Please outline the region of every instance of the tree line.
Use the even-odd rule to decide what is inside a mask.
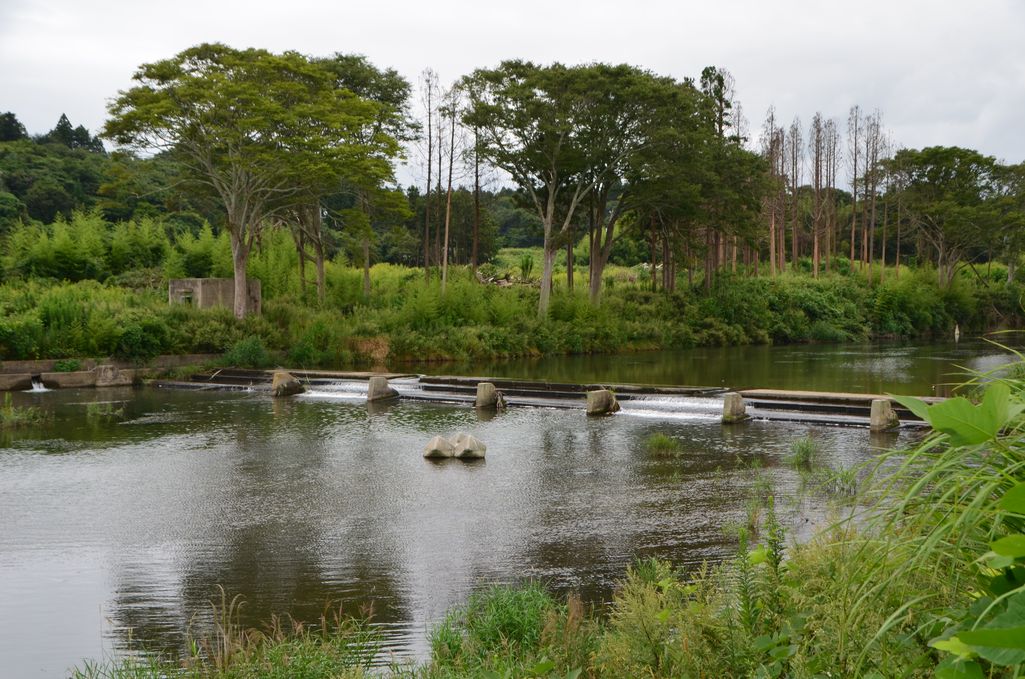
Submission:
[[[325,260],[344,242],[353,260],[362,263],[368,288],[370,259],[385,250],[404,263],[437,272],[444,290],[451,263],[466,263],[473,270],[491,254],[501,232],[543,246],[539,314],[549,312],[556,252],[567,249],[568,285],[573,286],[574,247],[585,244],[589,297],[600,302],[604,270],[621,242],[642,243],[653,271],[653,284],[671,292],[684,271],[690,283],[699,274],[707,289],[721,270],[773,275],[802,266],[814,276],[856,266],[881,279],[888,265],[913,257],[936,264],[940,285],[948,285],[962,268],[993,260],[1007,261],[1012,276],[1020,252],[1025,199],[1025,168],[959,147],[901,149],[885,130],[881,113],[852,108],[844,126],[816,112],[806,128],[798,118],[785,127],[770,108],[757,139],[751,139],[731,74],[710,66],[696,78],[676,79],[624,64],[542,65],[516,59],[476,70],[443,87],[437,74],[426,69],[416,89],[392,69],[380,69],[361,56],[341,54],[323,57],[203,44],[138,69],[135,86],[118,94],[101,135],[119,148],[97,201],[128,206],[158,195],[169,213],[207,215],[230,236],[237,290],[244,290],[246,261],[265,227],[287,227],[322,296]],[[10,113],[0,120],[0,216],[51,217],[67,210],[66,201],[43,211],[7,168],[31,143]],[[96,140],[63,119],[49,136],[73,153],[101,155]],[[418,180],[404,191],[396,182],[395,166],[404,160],[417,170]],[[245,294],[236,294],[236,315],[245,315]]]

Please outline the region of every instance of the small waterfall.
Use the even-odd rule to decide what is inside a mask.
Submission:
[[[32,385],[29,391],[34,393],[38,393],[50,391],[49,389],[45,387],[42,381],[40,376],[32,376]]]
[[[674,419],[689,419],[708,420],[721,418],[723,398],[664,395],[643,395],[621,400],[622,412],[626,414],[647,417]]]

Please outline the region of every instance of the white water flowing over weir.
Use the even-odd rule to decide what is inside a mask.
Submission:
[[[659,394],[628,393],[618,395],[623,415],[650,418],[680,420],[714,420],[721,417],[723,402],[722,396],[694,396]],[[415,377],[403,377],[390,380],[389,385],[397,391],[401,399],[405,399],[440,403],[473,404],[475,397],[474,388],[428,384]],[[538,390],[511,389],[505,394],[509,406],[525,406],[557,408],[583,409],[585,405],[585,393],[581,391],[572,393],[558,391],[549,396]],[[343,380],[312,380],[302,398],[320,400],[362,401],[366,399],[368,383],[364,380],[347,379]]]
[[[32,384],[31,388],[27,391],[34,393],[38,393],[50,391],[49,389],[45,387],[40,377],[32,376]]]

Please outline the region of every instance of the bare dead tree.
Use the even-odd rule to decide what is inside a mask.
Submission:
[[[426,113],[427,121],[426,132],[427,151],[426,162],[427,169],[426,188],[424,203],[424,233],[423,250],[425,279],[429,281],[430,275],[430,243],[431,231],[430,226],[432,169],[433,163],[433,119],[435,112],[437,98],[435,92],[438,86],[438,76],[431,68],[424,70],[421,76],[421,97]]]
[[[864,172],[863,183],[864,193],[863,210],[865,217],[862,228],[862,261],[868,268],[868,275],[871,282],[874,247],[874,240],[877,214],[876,213],[879,176],[878,170],[880,147],[882,138],[881,121],[881,113],[877,110],[865,118],[864,125]]]
[[[850,108],[848,119],[848,130],[849,168],[852,187],[852,206],[850,248],[850,261],[852,268],[855,260],[855,251],[857,220],[857,194],[859,162],[859,146],[861,142],[863,121],[860,107],[856,105]]]
[[[823,230],[822,226],[824,211],[823,189],[825,170],[825,132],[823,119],[821,113],[816,112],[812,119],[809,131],[809,152],[811,157],[812,189],[812,267],[813,277],[817,278],[820,266],[820,236]]]
[[[768,226],[768,251],[770,276],[775,276],[777,269],[777,221],[781,200],[781,187],[784,181],[780,173],[781,164],[783,134],[782,129],[777,126],[774,107],[770,107],[767,112],[761,135],[761,152],[764,158],[768,161],[770,176],[773,188],[766,196],[763,202],[763,210]]]
[[[792,230],[791,255],[791,265],[796,271],[799,255],[799,224],[800,220],[799,191],[802,179],[803,169],[804,147],[802,128],[799,117],[795,117],[789,129],[789,135],[787,139],[788,172],[790,180],[791,218]]]

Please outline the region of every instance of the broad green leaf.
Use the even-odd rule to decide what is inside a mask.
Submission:
[[[759,547],[749,552],[747,556],[749,565],[757,565],[765,562],[767,558],[767,549],[763,546],[759,546]]]
[[[925,402],[918,398],[907,396],[891,396],[891,398],[899,403],[909,410],[914,414],[926,422],[930,422],[929,407]]]
[[[1025,556],[1025,534],[1014,534],[1002,538],[992,543],[990,548],[999,555],[1016,558]]]
[[[542,676],[547,674],[555,668],[555,663],[549,660],[542,660],[533,666],[528,672],[531,676]]]
[[[957,638],[977,650],[981,647],[1021,650],[1025,652],[1025,625],[1011,628],[985,628],[973,630],[959,631]]]
[[[960,659],[968,659],[976,655],[972,648],[961,640],[956,636],[947,639],[930,641],[929,645],[939,650],[954,654]]]
[[[952,445],[975,445],[992,439],[1004,428],[1011,419],[1019,415],[1025,408],[1025,404],[1011,403],[1009,387],[1005,384],[998,382],[987,385],[981,405],[976,406],[963,397],[955,397],[931,406],[925,406],[921,401],[907,397],[894,397],[897,401],[924,419],[936,430],[949,435]]]
[[[565,679],[577,679],[582,673],[582,669],[576,668],[567,673]]]
[[[1013,556],[999,555],[994,552],[989,552],[980,559],[989,567],[995,569],[1000,570],[1012,565],[1015,560]]]
[[[1008,597],[1005,611],[998,615],[984,628],[959,633],[959,639],[972,646],[979,656],[997,665],[1011,665],[1025,662],[1025,591]]]
[[[984,675],[980,665],[973,661],[969,662],[965,662],[949,659],[944,661],[936,668],[935,677],[938,679],[983,679]]]
[[[1025,515],[1025,483],[1019,483],[1008,491],[1000,500],[997,505],[999,509],[1019,514]]]
[[[1025,566],[1017,565],[1011,568],[1006,568],[997,575],[990,579],[988,585],[988,589],[991,594],[998,596],[1011,592],[1020,588],[1025,580]],[[1012,621],[1004,626],[1013,626],[1016,624]]]

